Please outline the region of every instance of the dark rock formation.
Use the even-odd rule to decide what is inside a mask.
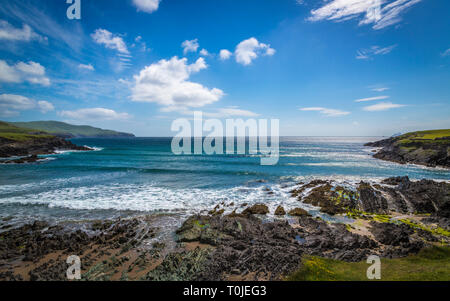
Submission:
[[[0,142],[0,158],[6,158],[14,156],[26,156],[29,158],[6,161],[0,161],[0,163],[22,163],[35,162],[37,159],[36,155],[53,154],[57,150],[75,150],[88,151],[93,149],[82,146],[78,146],[68,141],[61,138],[49,136],[42,137],[36,136],[40,138],[35,138],[23,141],[15,141],[4,139]]]
[[[309,216],[310,214],[305,210],[301,208],[297,208],[290,210],[288,214],[292,216]]]
[[[433,140],[410,139],[406,134],[405,136],[395,137],[379,141],[366,144],[366,146],[375,147],[383,147],[380,151],[374,154],[373,157],[383,160],[390,161],[402,164],[411,163],[433,167],[440,166],[450,168],[450,137],[437,138]]]
[[[276,209],[274,214],[277,216],[282,216],[286,215],[286,211],[285,210],[282,206],[278,206]]]
[[[253,206],[246,209],[242,212],[243,215],[256,214],[264,215],[269,213],[269,210],[267,206],[263,204],[255,204],[257,205],[253,205]]]

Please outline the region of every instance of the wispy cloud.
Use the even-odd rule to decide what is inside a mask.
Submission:
[[[420,2],[422,0],[334,0],[327,2],[319,8],[311,11],[311,15],[307,20],[314,21],[327,20],[339,22],[355,19],[359,19],[359,25],[367,25],[371,24],[373,29],[378,30],[398,23],[402,20],[401,16],[407,9]]]
[[[356,58],[359,59],[371,59],[374,57],[372,56],[381,55],[385,55],[391,52],[397,45],[393,45],[386,47],[372,46],[371,48],[367,49],[362,49],[357,51],[357,55]]]
[[[390,103],[392,102],[380,102],[380,103],[373,105],[364,107],[363,110],[366,111],[372,112],[373,111],[384,111],[397,108],[405,107],[405,105]]]
[[[73,111],[62,111],[58,113],[60,116],[76,120],[86,121],[109,120],[122,120],[129,119],[131,116],[127,113],[119,113],[113,110],[104,108],[87,108],[85,109],[81,109]]]
[[[381,100],[389,98],[389,96],[375,96],[377,97],[373,97],[358,99],[354,101],[356,102],[366,102],[378,100]]]
[[[345,116],[350,114],[350,112],[334,109],[325,108],[321,107],[308,107],[304,108],[300,108],[299,110],[302,111],[316,111],[325,116],[330,117],[336,117]]]
[[[215,118],[222,118],[241,117],[248,117],[248,118],[260,116],[260,115],[251,111],[240,109],[239,107],[233,106],[234,107],[220,108],[218,109],[214,112],[202,112],[204,117]],[[194,111],[190,110],[186,110],[181,112],[182,114],[187,115],[193,115]]]
[[[26,24],[23,24],[22,28],[16,28],[6,21],[0,19],[0,40],[16,41],[29,42],[35,40],[42,42],[47,42],[48,39],[36,33],[31,27]]]
[[[450,48],[446,50],[441,54],[441,56],[446,57],[446,56],[450,56]]]
[[[379,92],[383,92],[389,90],[389,88],[387,87],[376,87],[371,89],[373,90],[371,91]]]
[[[82,47],[84,35],[81,24],[71,24],[69,29],[64,27],[51,17],[45,14],[45,10],[42,9],[42,2],[37,6],[32,5],[29,1],[15,1],[2,1],[0,8],[0,13],[7,16],[28,26],[38,33],[64,43],[74,50],[79,51]],[[27,30],[25,26],[22,30],[25,28],[25,34]]]
[[[91,71],[94,71],[95,69],[92,64],[79,64],[78,68]]]

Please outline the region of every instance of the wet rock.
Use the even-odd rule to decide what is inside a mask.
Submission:
[[[282,216],[286,215],[286,211],[285,210],[282,206],[278,206],[276,209],[274,214],[277,216]]]
[[[301,208],[297,208],[290,210],[288,214],[292,216],[299,216],[310,215],[307,211]]]
[[[269,213],[269,210],[267,206],[263,204],[257,204],[250,207],[249,207],[242,212],[242,214],[247,215],[257,214],[264,215]]]
[[[358,191],[360,196],[360,202],[361,210],[367,212],[381,214],[387,213],[388,209],[388,203],[386,199],[382,196],[381,192],[374,189],[371,185],[367,183],[361,182],[358,187]]]

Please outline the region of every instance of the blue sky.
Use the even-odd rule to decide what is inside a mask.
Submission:
[[[191,118],[193,111],[200,110],[209,118],[276,118],[280,120],[280,135],[310,135],[375,136],[422,129],[450,128],[450,2],[443,0],[243,0],[238,2],[230,0],[122,0],[81,0],[81,20],[68,20],[66,10],[70,5],[65,0],[33,1],[4,1],[0,7],[0,119],[10,121],[57,120],[130,132],[140,136],[172,136],[171,123],[175,118]]]

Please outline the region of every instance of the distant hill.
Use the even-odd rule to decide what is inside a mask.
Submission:
[[[133,134],[118,132],[110,130],[106,130],[89,126],[80,126],[68,124],[63,122],[51,121],[36,121],[34,122],[15,122],[10,124],[23,128],[27,128],[52,134],[53,135],[66,138],[117,138],[134,137]]]
[[[381,147],[382,149],[373,156],[379,159],[401,163],[411,163],[429,166],[431,167],[440,166],[450,168],[450,129],[443,129],[441,130],[437,130],[421,131],[408,133],[395,137],[371,143],[366,144],[367,146],[376,147]]]

